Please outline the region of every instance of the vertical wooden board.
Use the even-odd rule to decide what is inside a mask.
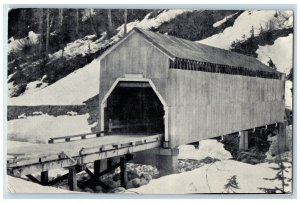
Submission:
[[[140,60],[142,60],[144,59],[141,59],[140,50],[136,48],[132,48],[134,49],[131,49],[131,54],[132,54],[130,58],[132,62],[131,61],[130,73],[137,74],[141,74],[143,71],[141,66],[140,68]]]
[[[127,70],[127,67],[129,67],[129,64],[130,58],[127,57],[129,57],[128,53],[128,49],[125,47],[121,47],[120,50],[120,73],[123,77],[124,76]]]
[[[175,90],[176,99],[175,102],[175,106],[179,106],[180,104],[180,77],[178,77],[179,73],[179,72],[178,70],[174,70],[174,78],[176,78],[175,88],[176,92]]]
[[[171,106],[168,108],[169,116],[169,140],[170,142],[174,142],[176,137],[177,136],[175,132],[176,124],[176,112],[174,112],[175,108]]]
[[[206,125],[206,138],[209,137],[210,137],[212,131],[211,130],[211,125],[210,127],[211,123],[211,106],[209,105],[207,105],[206,112],[207,112],[206,117],[207,117],[206,122],[207,120]]]
[[[176,75],[176,71],[172,70],[170,70],[170,75],[168,79],[168,89],[171,90],[166,93],[170,96],[168,96],[168,102],[170,105],[170,106],[174,107],[176,105],[177,97],[177,92],[176,83],[177,85],[176,79],[177,81]]]

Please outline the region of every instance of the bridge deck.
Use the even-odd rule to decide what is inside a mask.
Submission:
[[[40,144],[18,147],[14,147],[12,146],[8,148],[8,158],[7,163],[8,173],[17,176],[31,174],[35,172],[47,171],[56,168],[60,168],[72,166],[78,164],[82,164],[89,163],[94,161],[140,151],[153,148],[160,146],[160,141],[162,134],[156,135],[113,135],[105,136],[67,142],[48,144]]]

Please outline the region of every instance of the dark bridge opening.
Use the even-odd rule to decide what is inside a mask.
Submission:
[[[164,109],[162,104],[152,88],[148,82],[120,82],[115,88],[107,100],[107,105],[104,118],[105,128],[111,132],[116,133],[141,134],[145,134],[164,133]]]

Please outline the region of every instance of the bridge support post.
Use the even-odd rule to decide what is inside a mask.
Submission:
[[[125,157],[121,157],[120,160],[120,175],[121,187],[125,187],[123,188],[127,189],[128,178],[127,177],[127,173],[126,169],[127,169],[126,161]]]
[[[239,134],[240,139],[239,144],[239,151],[249,150],[248,149],[248,139],[249,141],[248,135],[248,131],[240,131]]]
[[[48,185],[48,171],[42,171],[41,174],[41,185],[45,186]]]
[[[107,159],[103,159],[105,160],[98,160],[94,161],[94,176],[98,178],[100,177],[100,173],[108,168],[107,163]]]
[[[75,166],[73,166],[69,168],[68,179],[68,184],[71,191],[76,191],[77,189],[77,180],[76,173],[77,175],[76,171]]]
[[[178,173],[178,159],[179,149],[177,148],[160,148],[159,151],[157,163],[157,165],[159,172],[160,176],[162,176],[169,175],[174,173]]]
[[[286,129],[287,122],[286,121],[282,123],[279,123],[278,126],[278,149],[279,153],[282,153],[288,149],[288,142],[287,138]]]

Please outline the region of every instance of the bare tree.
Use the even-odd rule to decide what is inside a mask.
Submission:
[[[48,56],[49,50],[49,42],[50,28],[50,21],[49,23],[50,17],[50,12],[49,8],[47,8],[47,12],[46,23],[47,28],[46,35],[46,57]]]
[[[63,23],[63,8],[60,8],[59,11],[59,23],[60,29]]]
[[[79,37],[79,9],[76,9],[76,36]]]
[[[108,9],[108,33],[107,31],[108,37],[111,37],[112,33],[112,28],[113,30],[112,26],[112,22],[111,9]]]
[[[127,33],[127,9],[124,9],[124,37]]]
[[[90,14],[90,21],[91,27],[98,38],[100,36],[97,31],[94,24],[93,16],[92,15],[93,9],[90,9],[89,16]]]
[[[40,36],[39,37],[39,54],[40,58],[42,56],[43,42],[43,9],[41,9],[43,8],[39,9],[39,28],[38,26]]]

